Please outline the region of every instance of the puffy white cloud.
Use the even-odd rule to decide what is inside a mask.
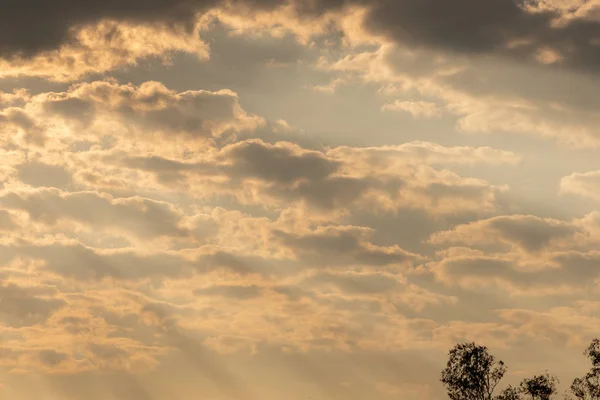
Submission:
[[[583,173],[574,173],[561,179],[560,186],[560,192],[564,194],[573,194],[594,199],[600,199],[600,171],[591,171]]]
[[[441,116],[442,111],[438,107],[435,103],[431,102],[419,101],[402,101],[396,100],[395,102],[383,105],[381,109],[384,111],[401,111],[406,112],[410,114],[416,118],[432,118]]]
[[[191,90],[178,93],[157,82],[146,82],[139,86],[130,84],[121,85],[111,79],[74,85],[64,92],[57,93],[49,92],[34,96],[20,107],[8,107],[0,111],[0,120],[5,121],[0,136],[1,142],[27,146],[31,144],[51,149],[69,150],[84,145],[106,148],[119,144],[121,150],[161,141],[165,143],[166,153],[170,148],[182,151],[183,145],[170,139],[174,136],[192,141],[206,141],[230,131],[236,132],[261,126],[264,122],[261,118],[246,113],[239,104],[236,94],[228,90],[213,92],[201,90]]]

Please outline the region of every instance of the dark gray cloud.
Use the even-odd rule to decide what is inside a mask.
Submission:
[[[113,360],[127,357],[128,353],[124,350],[120,348],[115,345],[109,344],[91,344],[89,347],[90,351],[96,356],[102,359],[107,360]]]
[[[193,11],[212,6],[217,1],[211,0],[150,0],[114,0],[83,2],[76,0],[59,0],[51,2],[43,0],[9,0],[3,3],[3,11],[0,17],[0,54],[8,56],[17,54],[29,56],[41,51],[53,49],[70,40],[69,31],[72,27],[83,24],[91,23],[104,19],[112,19],[145,22],[189,22]]]
[[[414,260],[417,256],[402,249],[398,246],[381,247],[373,245],[365,240],[364,232],[353,230],[327,230],[329,231],[313,232],[305,234],[294,234],[281,231],[274,231],[275,238],[295,253],[300,259],[321,265],[344,265],[355,264],[379,266],[401,264]]]
[[[10,108],[1,112],[0,113],[0,123],[6,127],[13,128],[8,130],[11,134],[15,134],[19,132],[23,132],[23,137],[26,143],[40,146],[44,144],[46,138],[44,133],[28,115],[22,109],[16,108]]]
[[[332,157],[328,152],[305,149],[288,142],[269,144],[259,139],[248,139],[222,148],[215,159],[207,162],[191,163],[159,157],[121,157],[117,162],[129,168],[141,169],[153,173],[158,181],[166,185],[185,182],[187,173],[202,176],[223,176],[229,179],[221,188],[228,190],[242,187],[246,184],[255,184],[261,193],[279,201],[302,202],[317,210],[329,212],[337,210],[346,210],[365,198],[366,194],[373,193],[372,202],[378,207],[382,198],[390,202],[401,202],[400,190],[405,192],[406,203],[396,208],[406,207],[409,202],[417,202],[426,209],[438,212],[466,212],[470,214],[484,208],[491,209],[497,204],[496,195],[500,190],[483,181],[469,181],[455,175],[453,181],[439,182],[446,177],[441,172],[431,170],[436,179],[430,179],[424,186],[411,182],[408,168],[399,166],[393,173],[381,173],[374,170],[377,163],[369,160],[368,165],[371,170],[363,171],[355,165],[363,162],[357,157]],[[476,210],[469,204],[484,204]]]
[[[380,186],[376,180],[371,178],[358,178],[343,176],[333,176],[323,180],[309,181],[302,181],[297,185],[290,187],[279,186],[273,185],[270,189],[273,194],[288,199],[301,199],[312,205],[324,210],[342,209],[356,200],[371,188]],[[397,181],[402,182],[399,178]]]
[[[258,178],[268,185],[267,192],[279,198],[284,198],[292,200],[303,200],[321,209],[330,210],[350,204],[357,199],[370,188],[383,186],[374,178],[358,178],[336,174],[343,164],[326,156],[321,152],[309,151],[284,143],[278,146],[269,145],[261,141],[252,140],[239,143],[229,148],[226,154],[233,163],[231,169],[234,177],[245,180]]]
[[[42,363],[48,366],[53,367],[68,359],[68,354],[58,352],[54,350],[43,350],[38,353],[38,357]]]
[[[65,277],[83,281],[101,280],[105,278],[111,278],[119,280],[136,280],[153,277],[178,277],[186,275],[186,262],[180,256],[164,253],[149,255],[141,255],[128,251],[103,254],[78,244],[68,245],[70,244],[34,245],[26,244],[11,246],[0,246],[0,265],[7,263],[18,257],[23,257],[43,261],[45,269]]]
[[[29,326],[45,322],[54,312],[65,305],[64,301],[53,298],[47,298],[48,295],[54,293],[49,289],[41,286],[31,287],[22,287],[10,284],[0,286],[0,322],[8,326],[17,327]]]
[[[577,231],[576,227],[568,224],[562,224],[530,216],[522,216],[520,217],[500,217],[494,218],[489,221],[489,226],[500,233],[502,237],[511,242],[518,244],[528,251],[538,251],[547,246],[550,241],[561,238],[567,238],[575,234]]]
[[[71,175],[66,169],[60,166],[46,164],[38,162],[32,162],[19,165],[16,168],[18,172],[18,177],[22,182],[35,187],[53,187],[61,189],[66,189],[71,182]]]
[[[529,55],[544,47],[552,47],[566,56],[566,64],[587,69],[595,70],[600,56],[600,47],[593,43],[600,35],[600,22],[584,19],[577,19],[558,27],[552,23],[559,15],[556,11],[529,12],[523,6],[537,7],[538,0],[458,0],[450,2],[443,0],[354,0],[320,0],[316,1],[296,0],[299,15],[308,17],[349,4],[368,5],[371,10],[367,17],[366,24],[369,30],[386,35],[396,40],[416,46],[441,49],[470,54],[500,53],[519,58]],[[8,57],[18,54],[29,56],[44,50],[54,49],[70,40],[70,28],[104,19],[150,23],[183,24],[191,25],[193,15],[217,4],[220,0],[129,0],[123,1],[115,0],[84,2],[73,0],[61,0],[50,3],[40,0],[8,0],[3,6],[3,12],[0,18],[0,54]],[[274,8],[288,2],[280,0],[235,0],[234,7],[245,4],[255,8]],[[510,42],[526,40],[527,44],[511,48],[507,46]]]
[[[201,273],[223,269],[231,271],[237,274],[244,275],[254,274],[270,276],[273,275],[284,275],[297,273],[301,268],[295,263],[288,260],[278,260],[265,258],[258,256],[237,255],[223,251],[219,251],[214,253],[202,255],[197,258],[193,265],[195,269]]]
[[[2,6],[3,10],[0,20],[0,54],[8,57],[18,55],[27,57],[42,51],[55,49],[71,40],[70,33],[71,28],[100,21],[104,19],[145,23],[185,24],[191,29],[195,14],[223,2],[219,0],[116,0],[82,2],[77,0],[58,0],[51,2],[43,0],[8,0]],[[233,0],[233,6],[244,4],[257,8],[267,8],[283,4],[282,0]],[[314,6],[308,2],[299,10],[312,13],[323,11],[329,7],[319,3]],[[340,3],[338,0],[331,3]]]
[[[377,3],[368,17],[367,24],[370,30],[385,34],[396,40],[414,45],[453,51],[466,54],[501,54],[517,58],[534,55],[539,50],[546,47],[555,49],[564,56],[567,65],[585,69],[596,70],[600,54],[600,48],[592,42],[600,36],[600,23],[591,20],[577,19],[558,27],[552,23],[560,16],[557,12],[547,11],[533,13],[525,10],[524,6],[536,7],[539,2],[535,0],[491,0],[483,2],[478,0],[461,0],[449,2],[442,0],[407,0],[399,1],[386,0]],[[511,47],[507,45],[521,41],[521,46]]]
[[[386,33],[404,42],[409,41],[415,44],[446,48],[462,52],[483,53],[501,48],[508,40],[529,37],[536,37],[547,30],[551,19],[555,15],[550,13],[536,14],[527,13],[521,6],[524,0],[491,0],[483,2],[476,0],[461,0],[449,2],[441,0],[405,0],[401,1],[380,1],[369,16],[368,25],[372,30]]]
[[[483,256],[451,258],[443,261],[440,265],[441,269],[436,271],[441,279],[459,280],[473,278],[493,283],[498,279],[522,290],[531,290],[533,294],[537,289],[558,289],[562,287],[573,289],[584,289],[594,284],[599,276],[600,256],[596,253],[584,253],[572,251],[552,254],[551,262],[557,265],[537,270],[528,271],[516,268],[513,260]],[[471,283],[467,285],[473,289],[478,290],[477,286]],[[544,262],[540,261],[537,266],[544,267]]]
[[[322,152],[308,151],[284,142],[277,146],[267,144],[258,140],[248,140],[229,146],[221,155],[221,159],[227,164],[185,163],[158,157],[146,157],[126,158],[120,161],[124,166],[149,171],[156,175],[158,181],[167,184],[184,180],[186,172],[208,176],[226,174],[232,181],[232,187],[249,180],[259,181],[263,183],[265,192],[274,197],[290,200],[302,200],[321,209],[330,210],[350,204],[371,188],[381,188],[386,186],[374,178],[359,178],[335,175],[343,163],[327,158]],[[388,184],[391,190],[403,185],[402,179],[397,178]]]
[[[329,159],[320,152],[310,152],[291,146],[285,146],[277,147],[268,145],[261,141],[251,140],[234,144],[227,149],[227,157],[236,160],[233,169],[234,174],[260,178],[269,182],[280,183],[290,183],[301,179],[316,180],[324,179],[339,169],[340,163]]]
[[[0,230],[12,230],[17,228],[18,226],[9,212],[5,210],[0,210]]]
[[[101,196],[93,192],[78,192],[66,194],[53,189],[43,189],[39,191],[26,194],[9,193],[0,198],[0,205],[10,208],[26,211],[33,220],[52,225],[61,220],[77,221],[90,226],[109,228],[117,228],[143,237],[174,236],[182,237],[186,235],[186,231],[178,226],[183,216],[168,204],[145,199],[135,198],[127,200],[116,200]]]
[[[258,297],[261,293],[261,287],[254,285],[247,286],[231,285],[217,285],[204,288],[200,288],[193,291],[196,296],[214,296],[234,299],[237,300],[245,300]]]

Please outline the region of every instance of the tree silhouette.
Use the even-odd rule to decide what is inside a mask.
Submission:
[[[570,387],[571,391],[576,398],[582,400],[600,400],[600,340],[596,338],[592,340],[592,341],[584,353],[589,358],[592,363],[592,367],[588,373],[583,377],[574,379],[574,380]]]
[[[514,387],[510,385],[505,389],[497,396],[496,396],[495,400],[520,400],[521,398],[519,388]]]
[[[506,372],[506,367],[502,361],[496,362],[495,357],[489,353],[487,347],[483,346],[478,346],[474,342],[458,344],[449,351],[449,359],[446,367],[442,372],[440,380],[444,385],[451,400],[491,400],[495,389],[499,382]]]
[[[551,396],[557,392],[558,379],[556,377],[549,375],[547,372],[542,375],[536,375],[532,378],[524,379],[520,384],[520,391],[527,396],[530,396],[532,400],[550,400]]]
[[[559,381],[556,377],[546,372],[540,375],[535,375],[531,378],[523,379],[518,387],[509,386],[494,397],[494,391],[508,369],[502,361],[496,361],[495,357],[489,353],[487,347],[478,345],[473,342],[456,344],[448,353],[449,357],[446,367],[442,371],[440,379],[446,389],[448,396],[451,400],[549,400],[556,394]],[[600,339],[594,338],[584,352],[592,364],[591,370],[582,377],[574,379],[570,387],[570,394],[565,392],[565,399],[589,400],[600,400]]]

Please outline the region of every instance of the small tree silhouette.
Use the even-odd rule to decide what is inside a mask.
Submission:
[[[600,400],[600,339],[594,338],[584,353],[589,358],[592,363],[592,367],[588,373],[583,377],[574,379],[574,380],[570,387],[571,391],[576,398],[582,400]]]
[[[519,388],[514,387],[510,385],[500,393],[495,399],[498,400],[520,400],[521,398]]]
[[[530,396],[532,400],[550,400],[551,396],[557,392],[558,379],[556,377],[549,375],[547,372],[542,375],[536,375],[532,378],[524,379],[520,384],[520,389],[523,394]]]
[[[494,396],[494,390],[508,369],[502,361],[496,361],[495,357],[489,353],[487,347],[470,342],[455,345],[448,353],[449,357],[446,367],[442,370],[441,381],[445,387],[450,400],[521,400],[524,396],[533,400],[549,400],[557,391],[558,379],[547,372],[523,380],[518,387],[509,386],[496,396]],[[595,339],[585,352],[592,361],[594,368],[584,379],[575,380],[572,390],[580,400],[600,400],[599,391],[593,392],[593,388],[600,389],[600,340]],[[593,397],[585,397],[589,393],[595,393]],[[585,380],[590,377],[594,378]]]
[[[458,344],[449,351],[449,359],[446,367],[442,372],[440,380],[444,385],[451,400],[491,400],[496,387],[506,372],[506,367],[502,361],[496,362],[495,357],[489,353],[487,347],[483,346],[478,346],[473,342],[468,343]]]

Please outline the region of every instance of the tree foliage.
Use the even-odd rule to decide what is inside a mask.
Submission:
[[[489,353],[487,347],[478,345],[473,342],[456,344],[448,353],[449,357],[446,367],[442,370],[441,381],[445,387],[449,398],[455,400],[550,400],[557,392],[559,380],[548,372],[521,380],[519,387],[509,386],[494,397],[494,392],[500,381],[505,375],[507,368],[502,361],[496,361],[495,357]],[[592,400],[600,400],[600,339],[592,339],[588,347],[584,350],[584,355],[591,361],[592,367],[584,376],[574,379],[570,387],[570,393],[565,393],[565,399]]]
[[[449,359],[446,367],[442,372],[441,381],[444,385],[451,400],[491,400],[496,387],[506,372],[506,367],[502,361],[496,361],[494,356],[489,353],[487,347],[483,346],[479,346],[472,342],[468,343],[457,344],[449,353]]]
[[[583,377],[574,379],[574,380],[570,388],[572,393],[577,399],[584,400],[600,400],[600,340],[596,338],[592,340],[592,341],[584,353],[590,360],[592,364],[592,367],[588,373]]]
[[[520,400],[521,398],[519,389],[510,385],[502,391],[498,396],[496,396],[495,400]]]
[[[550,400],[552,396],[557,392],[558,379],[555,377],[550,375],[547,373],[540,375],[535,375],[534,377],[525,379],[520,383],[520,389],[523,394],[530,397],[533,400]]]

